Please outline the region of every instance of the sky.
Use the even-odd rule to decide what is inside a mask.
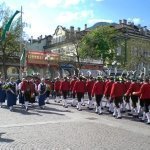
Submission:
[[[118,23],[120,19],[126,19],[137,24],[141,24],[142,26],[146,26],[150,29],[150,18],[149,16],[150,0],[11,0],[3,1],[5,0],[0,0],[0,3],[5,2],[6,6],[7,6],[13,11],[20,10],[22,5],[23,11],[23,22],[27,22],[28,26],[26,26],[24,30],[26,33],[29,39],[32,35],[34,39],[41,35],[45,36],[46,35],[54,34],[55,30],[58,25],[68,28],[71,26],[74,26],[76,30],[79,26],[83,30],[86,23],[88,28],[93,25],[97,22],[114,22]]]

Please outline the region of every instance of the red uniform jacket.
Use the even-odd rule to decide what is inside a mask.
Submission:
[[[125,88],[125,93],[126,93],[130,86],[131,82],[125,82],[125,86],[126,90]]]
[[[63,91],[69,91],[70,87],[70,83],[67,81],[62,81],[60,84],[60,90]]]
[[[142,100],[146,100],[145,99],[147,100],[148,98],[150,102],[150,83],[144,83],[141,87],[139,91],[135,93],[136,95],[140,96],[141,101]]]
[[[73,91],[73,92],[78,93],[85,93],[85,82],[83,81],[77,81],[74,86]]]
[[[75,84],[77,80],[72,80],[70,84],[70,90],[72,91]]]
[[[97,95],[103,95],[105,87],[105,83],[103,82],[99,82],[99,81],[95,83],[92,90],[92,96]]]
[[[88,93],[92,93],[92,90],[95,83],[94,81],[87,81],[86,84],[86,89]]]
[[[124,94],[124,89],[123,84],[119,82],[114,82],[116,83],[113,83],[110,95],[112,97],[110,98],[122,97]]]
[[[29,81],[30,82],[26,81],[23,81],[21,88],[22,89],[20,90],[25,92],[29,90],[32,92],[30,93],[34,93],[35,91],[35,84],[34,83]]]
[[[132,95],[133,92],[138,92],[139,91],[141,86],[140,83],[136,83],[134,82],[130,84],[129,88],[126,93],[127,96]]]
[[[112,86],[114,82],[112,81],[110,81],[106,83],[104,93],[105,96],[110,96]]]
[[[54,85],[54,89],[55,91],[59,91],[60,89],[60,87],[61,81],[55,81]]]

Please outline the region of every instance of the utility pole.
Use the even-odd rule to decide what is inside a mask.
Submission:
[[[21,8],[21,13],[20,11],[21,14],[20,19],[21,17],[20,21],[21,27],[20,40],[20,63],[19,76],[20,80],[22,77],[22,67],[21,56],[23,53],[23,45],[22,47],[23,43],[22,34],[23,34],[23,30],[22,17],[22,12],[23,14],[22,9],[22,5]]]

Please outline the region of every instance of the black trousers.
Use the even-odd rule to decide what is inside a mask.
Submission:
[[[129,103],[130,101],[130,96],[124,96],[124,99],[126,103]]]
[[[135,108],[137,107],[138,100],[138,96],[134,95],[131,96],[132,103],[132,107]]]
[[[59,90],[54,91],[56,92],[56,95],[57,97],[61,95],[60,94]]]
[[[62,91],[63,98],[66,99],[67,99],[68,91]]]
[[[99,108],[100,104],[100,103],[102,99],[103,95],[95,95],[96,103]]]
[[[72,92],[72,98],[75,99],[75,94],[76,96],[75,92]]]
[[[83,97],[84,93],[78,92],[77,95],[78,102],[81,102],[81,100]]]
[[[92,97],[90,92],[88,92],[88,96],[89,100],[92,100]]]
[[[31,100],[31,91],[25,91],[24,96],[24,101],[26,101],[30,102]]]
[[[144,99],[144,107],[145,113],[148,113],[149,111],[150,103],[150,99]]]
[[[121,104],[123,100],[122,97],[123,96],[119,97],[115,97],[114,99],[114,103],[117,109],[118,107],[119,109],[119,104]]]
[[[143,107],[144,107],[144,100],[141,100],[140,98],[140,106]]]

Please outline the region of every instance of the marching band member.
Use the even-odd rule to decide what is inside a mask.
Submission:
[[[105,85],[103,81],[102,77],[98,76],[100,77],[97,77],[97,81],[94,85],[92,91],[92,98],[95,94],[96,104],[97,104],[96,107],[96,111],[95,112],[99,114],[99,115],[103,113],[102,112],[101,105],[100,106],[101,102],[103,96]]]
[[[86,88],[88,95],[89,100],[88,103],[88,108],[91,109],[93,108],[94,101],[93,103],[92,98],[92,89],[95,83],[94,79],[95,78],[91,77],[90,78],[86,83]]]
[[[131,111],[130,99],[130,95],[124,95],[125,105],[125,109],[128,104],[128,111]],[[127,77],[125,84],[125,93],[126,93],[130,86],[131,82],[132,81],[128,78]]]
[[[1,76],[0,81],[0,107],[2,107],[2,104],[5,103],[6,95],[6,91],[3,87],[5,84],[4,80]]]
[[[32,88],[33,87],[31,82],[30,81],[32,77],[33,76],[28,76],[30,75],[26,76],[26,80],[24,81],[23,82],[21,88],[21,90],[24,96],[25,106],[25,110],[28,111],[28,104],[31,100]]]
[[[150,102],[150,83],[148,78],[145,78],[144,84],[142,85],[139,91],[131,93],[134,95],[139,95],[141,100],[145,103],[144,104],[145,109],[143,115],[142,121],[146,120],[145,119],[145,115],[147,118],[147,124],[150,124],[150,114],[149,110]]]
[[[50,79],[46,79],[45,81],[46,85],[46,103],[49,104],[49,100],[51,88],[51,83]]]
[[[17,95],[17,85],[14,81],[14,79],[12,76],[10,79],[10,82],[7,83],[8,88],[6,93],[7,95],[7,106],[9,107],[10,111],[13,111],[13,106],[16,105]]]
[[[67,102],[67,95],[70,88],[70,84],[67,79],[67,77],[64,77],[64,79],[61,83],[60,86],[60,90],[62,94],[63,98],[63,105],[66,109],[68,107]]]
[[[114,110],[113,116],[117,118],[115,119],[121,119],[122,117],[121,118],[120,104],[122,103],[122,99],[124,94],[124,88],[122,84],[121,82],[120,84],[120,79],[117,77],[115,80],[115,81],[112,86],[111,93],[110,92],[111,99],[113,99],[115,105]]]
[[[81,111],[82,111],[81,104],[81,100],[85,92],[85,81],[84,83],[83,78],[84,77],[80,76],[78,82],[77,80],[74,86],[73,90],[77,95],[78,102],[77,107],[78,110]]]
[[[29,103],[30,101],[32,107],[35,102],[36,95],[37,91],[37,87],[35,83],[34,84],[34,79],[32,79],[30,80],[31,92],[31,97]]]
[[[70,91],[72,92],[72,96],[73,100],[71,106],[76,107],[77,103],[76,99],[75,98],[76,95],[74,91],[73,92],[73,88],[77,80],[77,77],[75,75],[74,77],[70,84]]]
[[[109,103],[109,112],[112,113],[113,113],[113,101],[110,96],[111,91],[113,83],[114,83],[114,78],[112,77],[110,77],[109,81],[107,81],[106,85],[105,83],[104,97],[106,97],[106,98]]]
[[[59,77],[57,77],[55,83],[54,84],[54,88],[56,95],[56,97],[55,102],[61,103],[60,102],[60,93],[59,89],[60,91],[60,86],[61,82]]]
[[[24,107],[24,96],[21,90],[22,85],[25,80],[25,78],[22,78],[22,81],[18,84],[19,96],[19,104],[23,105],[21,106]]]
[[[129,88],[125,94],[125,96],[131,96],[132,104],[131,116],[134,112],[136,116],[138,112],[137,113],[137,108],[138,98],[140,98],[136,95],[131,94],[134,92],[136,92],[140,90],[140,83],[138,83],[136,79],[132,79],[132,81],[129,87]]]
[[[41,109],[44,109],[46,97],[46,88],[45,79],[43,78],[42,77],[41,82],[38,86],[39,98],[39,105]]]

